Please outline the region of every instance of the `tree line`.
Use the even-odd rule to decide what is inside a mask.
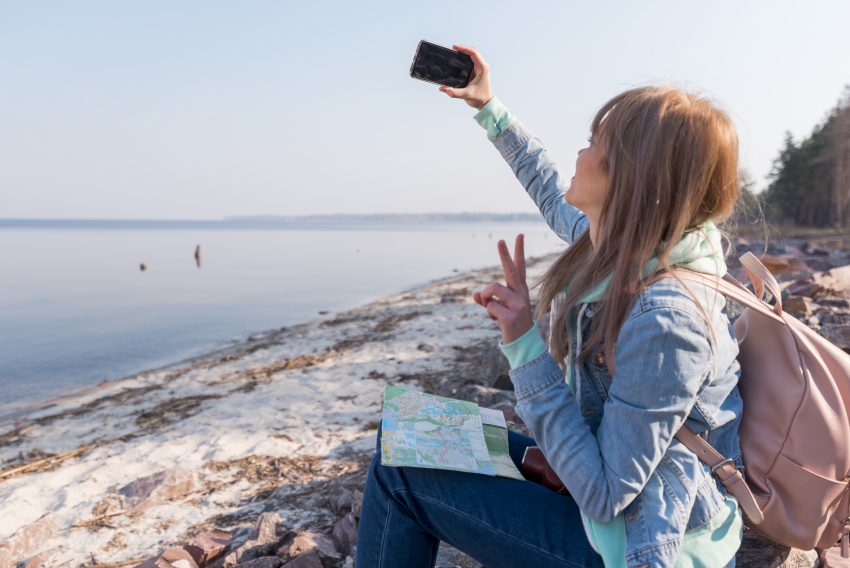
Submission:
[[[845,228],[850,226],[850,85],[848,85],[835,108],[831,110],[824,121],[815,127],[809,136],[796,145],[791,134],[787,133],[784,145],[768,178],[770,182],[766,190],[755,196],[750,192],[751,182],[746,176],[742,176],[742,206],[750,215],[754,207],[760,205],[766,220],[771,223],[786,224],[808,227],[826,227]]]

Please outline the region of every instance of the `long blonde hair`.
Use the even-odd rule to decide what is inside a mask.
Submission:
[[[568,351],[567,321],[571,311],[583,296],[611,272],[612,277],[603,297],[601,307],[594,316],[590,335],[577,357],[584,362],[598,343],[604,340],[605,353],[611,354],[618,334],[637,296],[646,284],[641,272],[647,261],[656,253],[662,267],[669,269],[666,256],[686,231],[709,220],[720,221],[732,213],[738,194],[738,141],[734,125],[728,116],[705,98],[672,86],[654,86],[629,90],[611,99],[597,113],[591,125],[592,137],[605,149],[601,165],[610,178],[599,221],[596,246],[592,244],[587,230],[577,238],[543,276],[537,312],[538,319],[547,311],[558,293],[569,283],[567,296],[553,316],[550,350],[557,361],[563,361]]]

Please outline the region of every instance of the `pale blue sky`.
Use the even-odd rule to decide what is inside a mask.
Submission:
[[[326,2],[106,1],[40,2],[0,0],[0,218],[215,219],[230,215],[405,212],[535,211],[533,206],[473,119],[474,110],[407,76],[414,50],[421,38],[442,44],[465,43],[478,47],[490,63],[495,94],[545,142],[567,177],[573,174],[575,154],[586,142],[589,122],[598,107],[622,89],[653,82],[673,81],[711,94],[734,116],[742,143],[742,164],[751,170],[761,188],[788,129],[799,139],[824,117],[850,79],[850,4],[847,0],[667,2]]]

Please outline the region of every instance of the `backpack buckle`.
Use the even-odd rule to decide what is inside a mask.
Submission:
[[[734,467],[734,461],[731,459],[727,458],[722,461],[711,468],[711,470],[712,474],[716,474],[715,470],[719,468],[728,463],[733,465]]]

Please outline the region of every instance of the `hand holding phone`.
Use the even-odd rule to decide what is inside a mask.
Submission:
[[[479,110],[494,97],[490,88],[489,67],[475,48],[463,45],[453,45],[451,50],[422,40],[419,45],[410,73],[411,77],[441,85],[440,90],[453,98],[462,99],[469,105]]]

